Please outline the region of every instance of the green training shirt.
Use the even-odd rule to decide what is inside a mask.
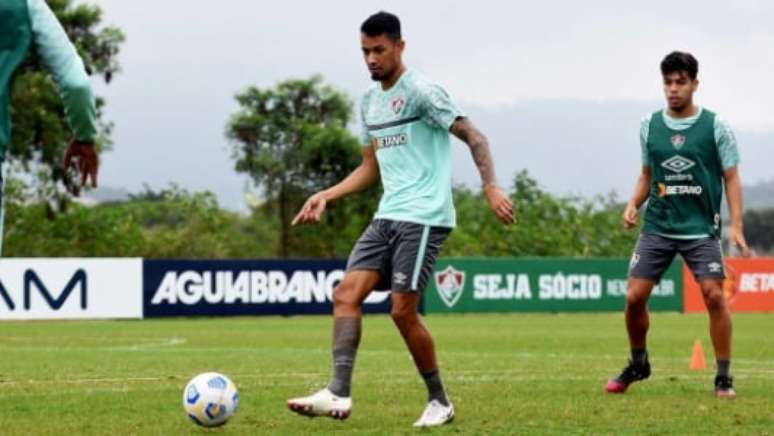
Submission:
[[[14,73],[24,59],[30,46],[34,45],[37,52],[57,84],[65,107],[65,112],[76,139],[85,142],[93,142],[97,134],[95,100],[83,63],[54,14],[44,0],[0,0],[0,28],[3,32],[0,36],[0,163],[4,160],[7,147],[10,140],[10,85]]]
[[[452,199],[450,128],[456,119],[465,116],[442,87],[428,80],[413,70],[407,69],[389,90],[384,91],[378,83],[366,92],[361,102],[362,143],[375,149],[384,192],[374,218],[404,221],[433,226],[454,227],[456,223],[455,212]]]
[[[708,236],[719,237],[721,228],[720,210],[723,188],[723,171],[738,165],[739,155],[733,133],[726,123],[709,110],[700,109],[695,116],[680,119],[669,117],[665,111],[659,111],[644,119],[641,128],[641,140],[643,165],[651,168],[652,179],[647,208],[645,214],[643,232],[679,239],[695,239]]]

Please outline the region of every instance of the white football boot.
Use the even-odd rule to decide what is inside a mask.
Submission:
[[[451,403],[447,406],[445,406],[435,399],[429,402],[421,416],[413,425],[415,427],[429,427],[442,425],[451,422],[454,418],[454,409]]]
[[[349,417],[352,406],[352,401],[351,397],[339,397],[326,388],[306,397],[294,398],[287,401],[287,405],[290,410],[299,414],[310,417],[324,416],[328,416],[335,419],[343,420]]]

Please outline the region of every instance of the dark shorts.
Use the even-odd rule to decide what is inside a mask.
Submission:
[[[676,255],[680,254],[697,280],[708,278],[717,278],[721,279],[725,277],[723,259],[720,243],[717,239],[710,237],[686,240],[669,238],[653,234],[642,233],[639,238],[630,262],[629,277],[652,279],[658,282],[663,274],[669,267]]]
[[[413,223],[380,219],[375,219],[360,236],[348,259],[347,271],[358,270],[374,270],[379,272],[381,278],[376,290],[385,290],[422,292],[432,274],[441,245],[451,232],[451,228],[430,226]]]

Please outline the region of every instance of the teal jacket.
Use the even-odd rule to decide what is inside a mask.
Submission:
[[[64,103],[66,116],[76,139],[83,142],[94,142],[97,132],[95,98],[82,60],[53,13],[44,0],[0,0],[0,162],[4,161],[10,138],[10,87],[14,72],[21,65],[30,47],[34,45],[37,52],[57,84]]]

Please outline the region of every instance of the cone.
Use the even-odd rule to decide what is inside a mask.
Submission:
[[[689,370],[706,370],[706,363],[702,347],[701,342],[698,338],[694,344],[690,363]]]

